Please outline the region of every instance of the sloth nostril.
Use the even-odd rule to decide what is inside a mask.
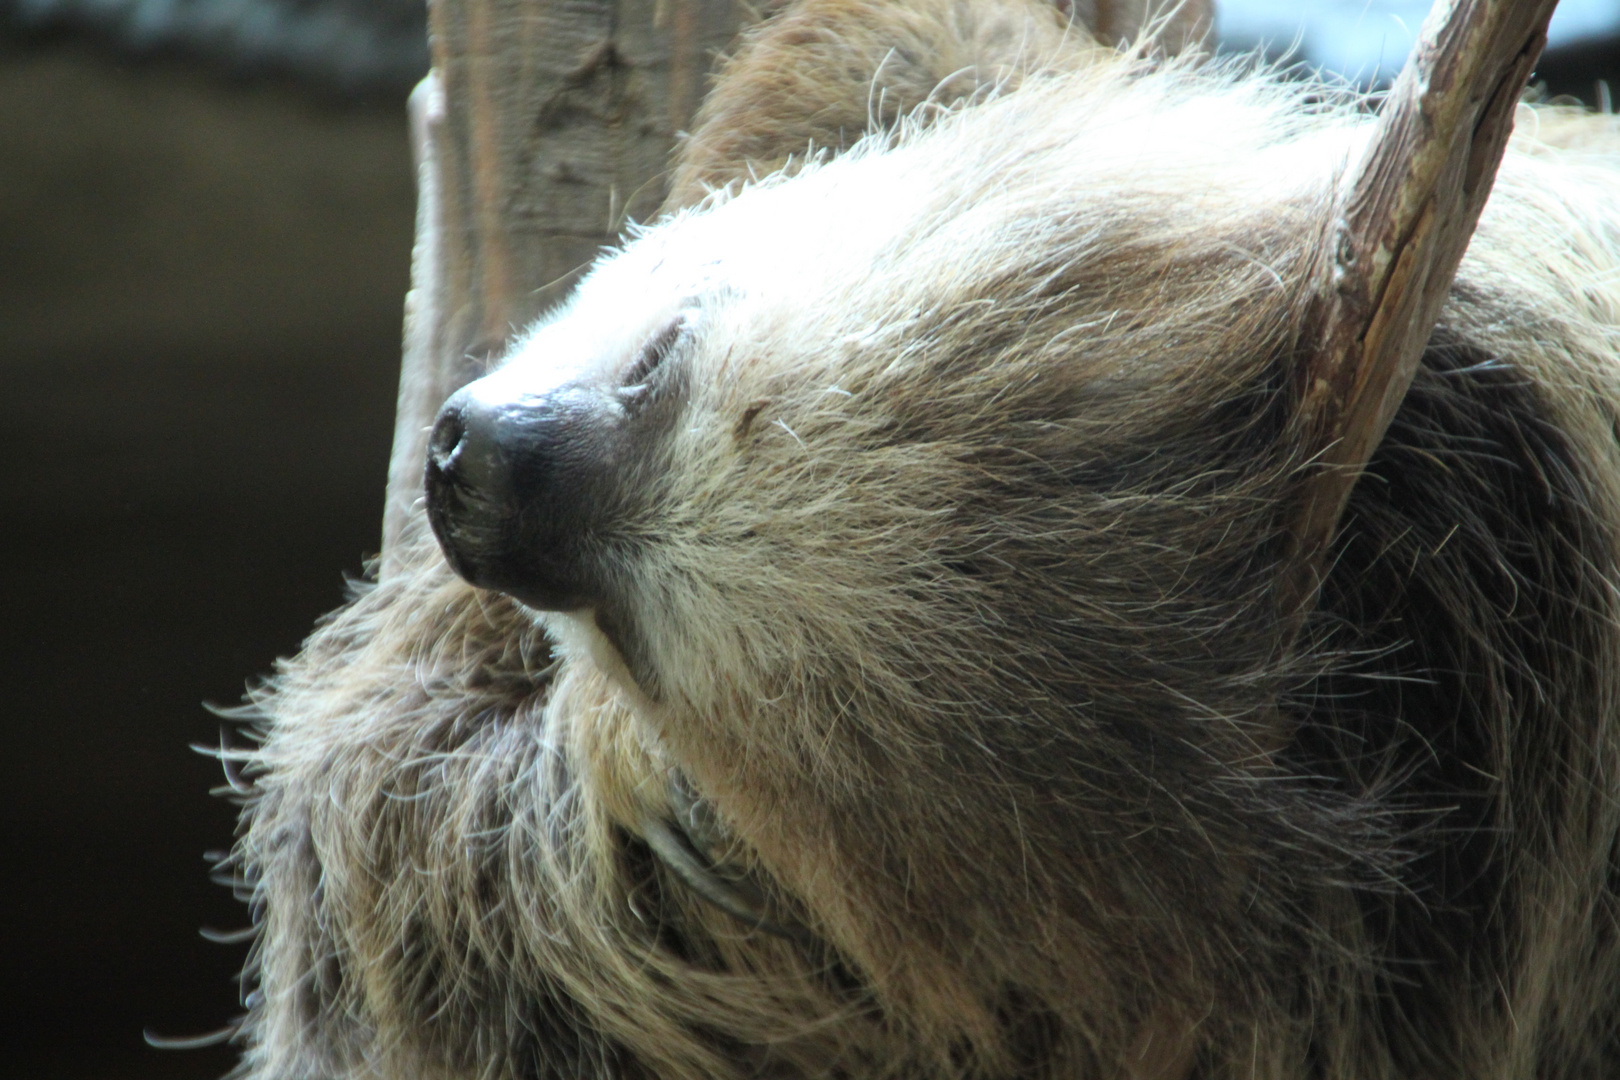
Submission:
[[[429,439],[428,456],[430,465],[444,474],[453,470],[465,442],[466,424],[463,410],[455,407],[444,411],[434,425]]]

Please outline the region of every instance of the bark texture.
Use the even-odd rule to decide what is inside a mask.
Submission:
[[[1322,567],[1352,486],[1377,447],[1410,386],[1486,200],[1513,126],[1514,111],[1543,46],[1556,0],[1451,0],[1432,9],[1413,52],[1389,94],[1365,154],[1342,186],[1336,231],[1325,251],[1321,291],[1307,318],[1304,357],[1296,376],[1302,446],[1317,453],[1292,532],[1298,557],[1296,573],[1284,583],[1284,611],[1311,605],[1321,581]]]

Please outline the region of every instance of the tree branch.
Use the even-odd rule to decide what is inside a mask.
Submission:
[[[1381,112],[1363,157],[1342,188],[1335,234],[1324,252],[1320,291],[1307,317],[1296,381],[1295,443],[1312,463],[1290,526],[1291,562],[1278,609],[1297,626],[1316,601],[1327,555],[1349,494],[1405,396],[1489,193],[1512,127],[1513,113],[1542,47],[1555,0],[1454,0],[1435,5]]]

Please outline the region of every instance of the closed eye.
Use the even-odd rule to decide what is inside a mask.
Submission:
[[[623,378],[620,393],[627,403],[632,404],[647,396],[658,372],[675,348],[689,324],[689,318],[683,314],[672,321],[646,342],[637,358]]]

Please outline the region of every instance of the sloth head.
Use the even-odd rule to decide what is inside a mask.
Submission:
[[[624,686],[656,729],[684,752],[780,781],[772,805],[792,804],[817,777],[849,803],[896,774],[960,788],[962,776],[1023,793],[1036,808],[1016,825],[1076,843],[1067,813],[1095,802],[1127,834],[1118,788],[1198,772],[1187,749],[1227,762],[1254,754],[1254,729],[1274,696],[1277,635],[1269,595],[1279,555],[1277,496],[1291,473],[1276,406],[1330,162],[1285,114],[1287,91],[1252,82],[1218,96],[1178,99],[1174,78],[1139,83],[1102,71],[1055,79],[739,191],[727,191],[646,230],[598,265],[565,308],[526,335],[503,365],[448,400],[430,440],[428,514],[453,568],[474,584],[507,592],[540,613],[567,656],[589,657]]]

